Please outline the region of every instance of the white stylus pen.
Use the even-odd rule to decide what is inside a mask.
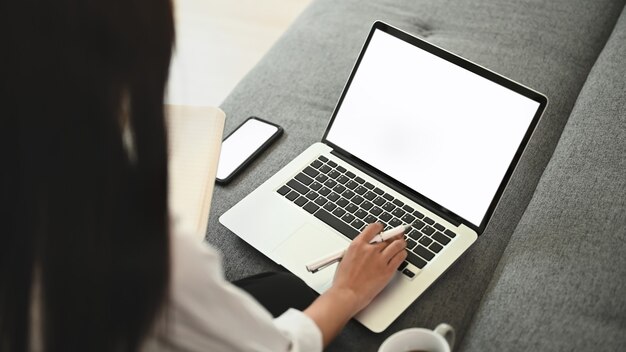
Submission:
[[[320,259],[305,266],[309,272],[314,273],[329,266],[334,263],[340,261],[343,257],[346,251],[347,250],[342,250],[337,252]],[[411,224],[406,225],[402,225],[389,230],[378,234],[374,239],[370,241],[371,244],[378,243],[382,242],[406,232],[410,228]]]

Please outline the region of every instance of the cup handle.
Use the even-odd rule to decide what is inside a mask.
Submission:
[[[450,325],[445,323],[440,323],[434,330],[434,332],[442,336],[447,342],[450,347],[450,350],[452,350],[454,345],[455,339],[455,332],[454,328]]]

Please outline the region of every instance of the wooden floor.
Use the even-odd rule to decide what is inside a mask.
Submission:
[[[175,54],[171,69],[167,101],[174,104],[218,106],[240,80],[257,62],[292,22],[312,0],[174,0],[177,33]]]

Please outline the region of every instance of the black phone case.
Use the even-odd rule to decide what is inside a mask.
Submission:
[[[223,185],[227,184],[243,170],[247,166],[257,157],[264,151],[276,140],[283,134],[283,128],[276,124],[263,119],[259,118],[255,116],[251,116],[244,121],[234,130],[223,139],[224,142],[227,139],[233,134],[250,119],[255,119],[267,124],[277,127],[277,131],[269,138],[254,152],[235,169],[228,177],[224,179],[220,179],[216,177],[216,183]]]

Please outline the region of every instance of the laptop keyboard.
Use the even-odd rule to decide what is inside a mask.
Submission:
[[[370,223],[379,222],[383,224],[386,230],[405,224],[412,224],[411,228],[405,235],[408,256],[406,261],[401,264],[398,270],[408,277],[413,278],[416,274],[406,266],[410,263],[420,269],[424,268],[457,234],[387,193],[324,156],[320,156],[293,178],[277,190],[278,193],[352,240]]]

